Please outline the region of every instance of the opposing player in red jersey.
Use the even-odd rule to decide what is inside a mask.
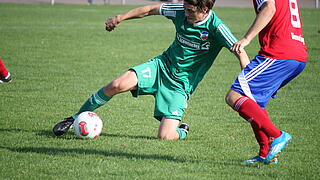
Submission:
[[[240,74],[231,87],[226,97],[227,104],[233,108],[242,117],[250,123],[260,148],[259,155],[242,162],[249,163],[263,162],[267,164],[271,163],[278,163],[277,156],[286,146],[291,141],[292,137],[289,133],[281,131],[273,124],[269,118],[265,108],[270,98],[275,96],[277,90],[284,86],[302,72],[307,62],[307,50],[302,33],[302,24],[298,4],[298,0],[253,0],[254,7],[256,12],[256,17],[254,21],[243,38],[234,44],[231,50],[235,52],[241,52],[251,41],[259,33],[260,50],[258,54]]]
[[[4,63],[3,64],[1,57],[0,59],[0,83],[6,82],[10,82],[12,80],[10,72],[9,73],[5,66]]]

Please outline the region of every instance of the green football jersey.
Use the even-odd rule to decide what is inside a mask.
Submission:
[[[187,94],[192,94],[195,89],[213,63],[216,57],[222,48],[223,47],[230,49],[237,40],[232,34],[228,28],[215,14],[211,9],[209,14],[203,21],[193,24],[189,24],[187,21],[184,10],[183,3],[163,3],[160,9],[160,14],[163,15],[169,19],[174,23],[176,31],[176,37],[174,41],[168,49],[163,54],[167,59],[164,63],[165,68],[171,79],[182,85],[184,90]]]

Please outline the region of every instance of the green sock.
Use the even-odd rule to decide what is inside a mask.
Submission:
[[[87,100],[81,107],[78,113],[77,113],[72,117],[75,117],[81,113],[87,111],[93,111],[98,108],[102,106],[108,102],[111,98],[105,95],[103,91],[103,88],[101,88],[89,98]]]
[[[187,134],[185,131],[179,128],[176,128],[176,132],[177,131],[179,135],[179,139],[181,139],[181,140],[186,138]]]

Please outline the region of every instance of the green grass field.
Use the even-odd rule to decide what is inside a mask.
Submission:
[[[133,6],[37,5],[20,5],[0,4],[0,56],[13,75],[14,81],[8,84],[0,84],[0,179],[189,179],[319,179],[320,141],[319,129],[320,123],[320,65],[319,61],[320,23],[320,11],[315,9],[301,9],[305,37],[309,50],[309,62],[303,73],[286,87],[278,92],[278,98],[270,101],[268,108],[271,119],[280,129],[292,133],[294,140],[281,155],[279,165],[241,165],[241,161],[256,155],[258,148],[250,126],[225,104],[224,97],[240,70],[237,60],[225,49],[221,52],[212,68],[189,101],[189,106],[183,119],[192,127],[186,141],[167,141],[155,139],[159,122],[153,119],[153,98],[149,96],[134,98],[128,93],[115,96],[111,102],[96,111],[104,121],[103,137],[92,140],[76,139],[72,132],[61,138],[54,138],[51,132],[52,126],[63,118],[76,112],[83,102],[98,89],[128,69],[162,53],[170,44],[174,38],[173,24],[165,18],[160,16],[128,21],[119,25],[118,29],[111,33],[105,32],[103,23],[107,17],[129,10]],[[253,9],[227,8],[216,8],[215,12],[221,17],[239,39],[243,35],[254,17]],[[246,50],[251,58],[259,51],[256,39]]]

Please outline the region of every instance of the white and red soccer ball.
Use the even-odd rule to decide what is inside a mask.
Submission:
[[[96,113],[88,111],[84,111],[86,112],[83,112],[77,116],[73,124],[75,134],[79,137],[82,138],[86,139],[87,138],[95,138],[99,137],[102,131],[103,124],[101,119]]]

